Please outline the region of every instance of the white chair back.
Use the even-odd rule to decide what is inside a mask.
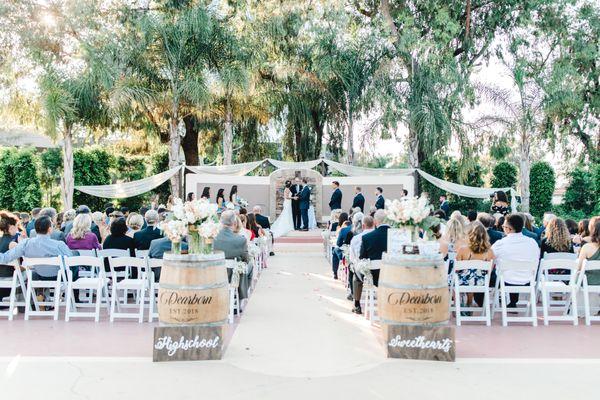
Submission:
[[[101,258],[118,257],[130,257],[130,252],[129,250],[117,249],[103,249],[97,251],[97,256]]]
[[[460,261],[455,261],[454,266],[454,271],[458,272],[458,271],[474,269],[475,270],[480,270],[490,272],[493,265],[493,261],[475,260],[462,260]]]
[[[62,257],[57,256],[56,257],[30,258],[24,257],[21,266],[27,269],[33,268],[37,266],[56,266],[60,271],[63,265],[62,261]]]
[[[503,272],[512,271],[530,272],[534,276],[537,271],[538,267],[538,261],[530,261],[504,260],[497,263],[498,272],[503,273]]]
[[[543,258],[540,263],[539,272],[540,279],[544,279],[547,281],[569,281],[570,283],[574,283],[578,267],[578,263],[576,259],[562,258],[550,258],[552,259]],[[569,274],[552,274],[550,270],[568,270]]]
[[[600,270],[600,260],[584,260],[582,266],[581,272],[583,273],[587,271],[589,271]]]
[[[139,258],[127,256],[128,257],[117,257],[109,258],[110,269],[113,276],[116,276],[116,272],[115,269],[121,267],[126,267],[128,270],[132,268],[138,270],[138,279],[142,279],[145,275],[145,272],[147,264],[146,260]]]
[[[577,255],[575,253],[561,252],[557,252],[555,253],[544,253],[543,258],[543,260],[573,260],[577,259]]]
[[[77,266],[82,267],[90,267],[92,272],[92,276],[104,276],[104,267],[103,260],[99,258],[90,256],[80,256],[64,257],[65,264],[70,280],[71,278],[71,272],[69,267],[73,267]]]
[[[93,250],[74,250],[74,252],[77,252],[78,256],[97,257],[97,254],[96,249],[91,249]]]
[[[149,253],[149,250],[140,250],[136,249],[135,252],[135,256],[138,258],[147,258]]]

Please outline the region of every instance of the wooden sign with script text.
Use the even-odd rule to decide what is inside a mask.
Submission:
[[[218,360],[222,358],[223,346],[223,327],[219,326],[210,327],[202,326],[171,326],[154,328],[153,362],[171,361]]]
[[[423,360],[448,361],[455,361],[455,332],[454,327],[448,326],[438,326],[434,327],[422,326],[392,325],[385,325],[385,334],[387,353],[388,358],[418,359]]]

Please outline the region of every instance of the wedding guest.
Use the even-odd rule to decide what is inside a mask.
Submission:
[[[467,245],[458,249],[456,256],[456,261],[471,260],[478,260],[489,261],[495,258],[492,250],[486,228],[478,221],[473,221],[472,226],[467,236]],[[485,273],[480,270],[470,269],[457,272],[460,285],[471,286],[483,286],[485,282]],[[473,293],[467,293],[467,300],[466,307],[473,307]]]
[[[346,221],[348,221],[349,217],[348,213],[344,212],[341,212],[339,215],[338,222],[336,226],[335,230],[339,235],[339,231],[343,228]]]
[[[30,215],[27,213],[21,213],[19,214],[14,214],[18,217],[19,221],[18,224],[22,226],[23,227],[22,231],[24,232],[24,235],[26,235],[26,227],[30,220]]]
[[[377,187],[375,192],[376,198],[375,207],[377,210],[386,208],[385,207],[385,200],[383,196],[383,190],[381,187]]]
[[[220,188],[217,193],[216,200],[216,201],[218,208],[218,212],[222,212],[223,211],[225,207],[225,203],[224,190],[223,188]]]
[[[363,194],[362,195],[362,190],[360,186],[356,186],[355,189],[355,195],[353,200],[352,207],[353,209],[357,207],[359,208],[361,212],[364,212],[365,198]]]
[[[341,210],[332,210],[330,217],[329,226],[329,230],[333,232],[336,232],[339,221],[340,216],[342,212]]]
[[[250,229],[253,233],[255,238],[262,236],[264,236],[264,232],[261,227],[256,221],[255,215],[253,213],[249,213],[248,215],[247,213],[247,228]]]
[[[330,199],[329,204],[330,210],[339,209],[343,208],[342,207],[342,193],[339,187],[340,185],[338,181],[333,181],[332,184],[333,191]]]
[[[578,232],[573,239],[573,243],[577,245],[582,245],[586,243],[590,242],[591,239],[589,227],[590,225],[590,220],[586,219],[584,219],[579,222],[578,227]]]
[[[89,207],[85,205],[80,205],[75,213],[75,214],[71,220],[65,224],[64,235],[67,236],[72,228],[73,221],[75,217],[75,215],[82,214],[91,214],[91,211]],[[100,242],[101,238],[101,237],[98,226],[92,222],[91,230],[97,237]]]
[[[385,224],[386,212],[383,210],[377,210],[374,218],[375,230],[362,236],[362,241],[359,255],[360,259],[369,259],[371,262],[381,260],[383,253],[387,251],[387,237],[389,225]],[[362,314],[360,302],[362,291],[362,285],[364,277],[358,273],[354,276],[354,306],[353,313]],[[377,287],[380,269],[375,268],[371,270],[374,285]]]
[[[227,210],[222,213],[220,218],[221,230],[214,240],[213,246],[214,250],[224,251],[226,259],[237,259],[246,262],[249,260],[247,243],[246,238],[240,235],[236,234],[232,231],[234,225],[237,217],[234,211],[230,210]]]
[[[477,220],[477,212],[474,210],[469,210],[467,214],[467,218],[470,226],[473,222]]]
[[[270,229],[271,227],[270,222],[268,217],[262,215],[262,208],[257,205],[253,207],[253,214],[255,215],[256,221],[263,229]]]
[[[15,237],[18,237],[18,231],[19,219],[16,215],[6,211],[0,211],[0,253],[5,253],[10,249],[16,246],[17,244]],[[14,267],[7,265],[0,265],[0,278],[12,278],[14,271]],[[11,290],[9,289],[0,289],[0,299],[10,296]]]
[[[55,227],[58,229],[62,228],[64,221],[64,212],[60,212],[57,214]]]
[[[153,240],[164,238],[160,230],[157,225],[159,221],[159,215],[157,211],[150,209],[145,214],[146,228],[144,228],[138,232],[136,232],[133,236],[135,248],[138,250],[149,250],[151,244]]]
[[[68,234],[67,227],[69,227],[69,231],[71,225],[77,214],[75,210],[74,209],[70,209],[64,212],[64,222],[62,227],[61,228],[62,232],[65,233],[65,237]]]
[[[238,189],[237,185],[233,185],[231,188],[229,196],[229,202],[231,202],[235,207],[239,207],[238,198],[237,192],[238,194]]]
[[[571,237],[566,225],[565,221],[560,218],[554,217],[545,225],[545,236],[541,241],[540,258],[543,258],[545,254],[550,253],[562,252],[573,253],[573,247]]]
[[[439,199],[440,204],[439,209],[443,211],[445,216],[451,215],[450,214],[450,207],[449,203],[445,194],[442,194]]]
[[[571,237],[572,240],[574,237],[578,232],[578,225],[576,221],[572,219],[566,219],[565,222],[566,225]]]
[[[235,234],[242,234],[242,230],[245,229],[246,223],[247,225],[247,219],[245,220],[246,222],[243,223],[240,218],[243,215],[245,216],[247,214],[240,214],[235,213],[236,217],[232,230]]]
[[[145,218],[144,218],[147,211],[149,211],[151,208],[144,206],[143,206],[139,208],[138,213],[141,217],[142,215],[143,223],[142,228],[140,229],[144,229],[148,226],[147,225]]]
[[[504,237],[504,234],[494,229],[495,219],[494,217],[486,213],[480,213],[477,218],[482,224],[486,229],[489,239],[491,245],[500,240]]]
[[[501,214],[497,213],[493,215],[495,219],[495,223],[494,228],[498,231],[504,233],[503,225],[505,220],[505,216]]]
[[[120,209],[120,211],[126,219],[129,216],[130,212],[129,208],[125,206],[122,206]]]
[[[496,257],[498,266],[505,261],[527,261],[537,263],[539,259],[540,250],[537,242],[533,239],[522,234],[522,230],[525,222],[523,218],[520,214],[516,213],[507,215],[502,226],[506,235],[506,237],[498,241],[492,246],[492,250]],[[521,271],[506,271],[504,274],[504,279],[507,286],[529,286],[529,273]],[[519,297],[519,293],[511,293],[508,307],[515,308]]]
[[[169,195],[167,201],[166,205],[166,209],[167,211],[171,211],[173,210],[174,202],[174,197],[173,195]]]
[[[348,234],[344,243],[349,245],[349,259],[345,262],[356,265],[359,259],[360,246],[362,242],[362,235],[373,230],[373,219],[369,216],[365,216],[361,211],[353,215],[352,231]],[[348,270],[348,285],[350,292],[347,299],[352,301],[354,299],[353,294],[353,289],[354,271],[351,266]]]
[[[596,216],[591,219],[589,225],[589,236],[590,240],[582,246],[579,255],[579,268],[582,268],[584,260],[589,260],[596,261],[600,260],[600,216]],[[585,274],[587,279],[588,285],[600,285],[600,270],[594,270],[592,271],[586,271]]]
[[[195,200],[196,197],[194,192],[189,192],[186,197],[186,201],[190,202]]]
[[[246,238],[247,242],[248,242],[252,241],[255,237],[255,235],[253,231],[248,228],[248,220],[247,215],[239,215],[240,228],[239,233],[240,234]]]
[[[104,214],[101,212],[97,211],[93,213],[92,214],[92,220],[98,227],[100,234],[100,243],[102,243],[108,235],[109,233],[109,228],[107,224],[107,220],[104,218]]]
[[[78,214],[74,221],[73,227],[66,238],[66,243],[70,250],[89,250],[100,249],[101,247],[97,237],[91,230],[92,219],[90,214]]]
[[[533,223],[532,225],[533,219],[534,218],[530,215],[532,214],[523,213],[519,213],[519,214],[522,218],[524,222],[524,225],[522,230],[522,234],[533,239],[539,244],[538,235],[534,232]]]
[[[144,224],[144,220],[142,216],[140,214],[136,213],[130,213],[126,220],[126,225],[127,223],[128,230],[126,234],[131,238],[133,238],[135,233],[139,232],[142,228]]]
[[[544,232],[548,224],[552,219],[556,218],[556,215],[550,212],[545,212],[543,215],[542,224],[541,226],[534,230],[534,231],[538,236],[538,241],[542,241],[541,240],[544,235]]]
[[[162,237],[151,241],[149,246],[148,253],[148,257],[151,258],[162,259],[165,252],[170,252],[172,249],[172,244],[171,240],[167,237]],[[181,251],[188,251],[188,245],[184,240],[181,244]],[[160,274],[160,269],[154,269],[155,273],[155,279],[159,282]]]
[[[338,227],[341,227],[338,234],[337,238],[336,245],[332,250],[332,263],[333,279],[336,280],[338,279],[338,274],[339,264],[343,257],[343,252],[341,248],[345,243],[346,239],[348,235],[352,229],[352,225],[348,219],[348,215],[345,213],[341,213],[346,216],[346,220],[339,223]]]
[[[459,249],[467,245],[466,230],[460,218],[454,217],[456,218],[450,218],[446,226],[445,232],[440,240],[440,251],[442,255],[447,256],[450,263],[449,268],[451,269],[457,253]]]
[[[62,256],[72,256],[73,254],[64,242],[49,238],[53,230],[52,221],[48,216],[38,216],[35,221],[34,228],[37,233],[36,237],[20,241],[16,246],[4,253],[0,254],[0,264],[6,264],[18,258],[26,257],[29,258],[40,258]],[[33,268],[33,280],[55,280],[58,272],[58,268],[53,266],[42,266],[40,265]],[[72,271],[74,280],[78,279],[78,269],[73,267]]]
[[[26,228],[27,237],[30,237],[30,233],[35,227],[35,221],[38,217],[41,210],[42,209],[37,207],[32,209],[31,214],[31,219],[27,222],[26,226],[25,230]]]
[[[206,186],[203,190],[202,192],[201,199],[210,200],[210,187]]]
[[[501,191],[494,192],[494,197],[492,203],[491,211],[494,213],[499,213],[506,216],[509,212],[509,205],[507,196],[505,192]]]
[[[444,235],[446,226],[445,221],[447,220],[447,216],[445,212],[443,210],[439,209],[433,212],[433,216],[439,219],[440,220],[439,229],[440,234]]]
[[[57,218],[58,212],[52,207],[42,208],[38,214],[38,218],[42,216],[46,216],[50,218],[52,222],[53,226],[57,226]],[[57,240],[65,242],[66,236],[61,230],[57,229],[52,231],[51,236],[50,234],[51,239]],[[36,237],[37,233],[35,229],[30,231],[29,236],[31,238]]]
[[[135,246],[134,239],[128,236],[127,235],[128,227],[125,218],[121,217],[113,220],[110,226],[110,234],[106,238],[103,244],[103,249],[116,249],[129,250],[131,257],[135,256]]]

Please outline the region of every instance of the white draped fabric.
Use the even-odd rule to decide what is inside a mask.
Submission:
[[[320,164],[323,160],[320,159],[302,162],[290,162],[271,159],[266,160],[278,169],[311,169],[315,167]]]
[[[107,198],[114,198],[114,199],[131,197],[145,193],[157,187],[168,180],[175,175],[180,172],[182,167],[178,166],[153,176],[136,181],[121,183],[106,185],[76,186],[75,189],[81,192],[98,197]]]
[[[463,197],[487,199],[497,191],[502,191],[506,192],[510,191],[514,198],[514,191],[511,187],[499,188],[483,188],[467,186],[445,181],[439,178],[437,178],[419,169],[418,172],[422,177],[434,185],[446,191]]]
[[[412,174],[415,170],[410,168],[406,169],[402,169],[384,168],[386,169],[372,168],[358,167],[333,161],[326,159],[321,160],[330,167],[348,176],[375,176],[394,175],[398,175],[403,176]]]
[[[185,167],[195,173],[202,174],[209,174],[228,175],[241,176],[245,175],[255,169],[259,167],[265,160],[236,164],[216,166],[187,166]]]

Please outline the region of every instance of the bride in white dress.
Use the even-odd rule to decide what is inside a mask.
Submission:
[[[283,208],[281,213],[274,223],[271,226],[271,231],[274,238],[277,238],[285,235],[289,232],[294,230],[294,225],[292,209],[292,201],[293,197],[290,189],[291,185],[291,181],[285,181]]]

